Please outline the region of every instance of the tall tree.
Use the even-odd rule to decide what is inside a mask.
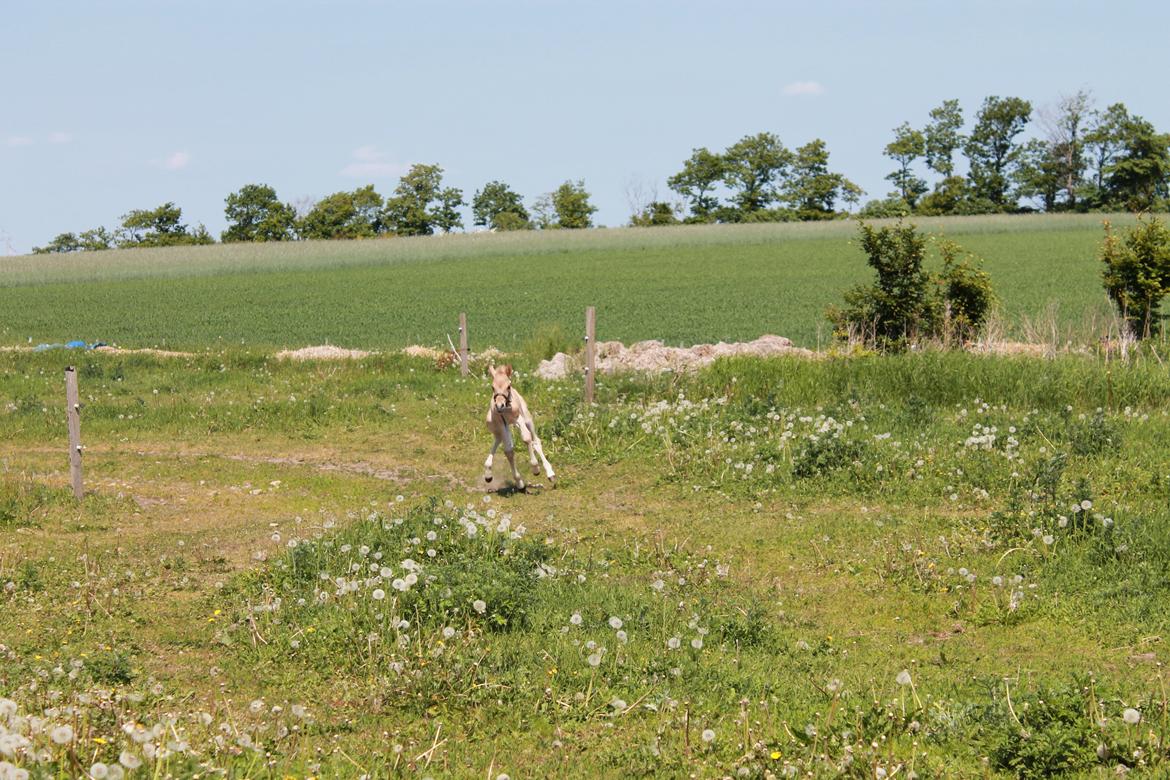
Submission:
[[[723,178],[725,173],[725,162],[723,156],[709,151],[705,146],[693,150],[691,157],[684,162],[683,170],[667,179],[667,185],[689,201],[692,217],[697,221],[707,221],[712,213],[719,207],[719,199],[713,195],[713,190]]]
[[[1041,123],[1045,130],[1047,143],[1050,149],[1049,156],[1056,163],[1060,189],[1064,194],[1063,208],[1075,209],[1087,163],[1085,152],[1085,125],[1091,114],[1091,96],[1083,90],[1071,95],[1065,95],[1060,98],[1055,108],[1041,113]]]
[[[765,209],[778,199],[776,183],[784,177],[794,156],[773,133],[765,132],[753,136],[746,136],[726,150],[723,156],[724,164],[723,181],[733,193],[733,198],[741,217]]]
[[[899,164],[899,168],[885,177],[897,187],[900,196],[907,204],[913,207],[918,198],[927,190],[927,183],[913,173],[912,166],[914,161],[926,154],[926,143],[924,133],[912,128],[908,123],[904,123],[894,130],[895,136],[893,141],[886,145],[884,154]]]
[[[598,209],[590,201],[590,195],[585,189],[583,179],[576,182],[566,181],[551,194],[551,202],[556,215],[556,226],[565,229],[576,229],[592,227],[592,216]]]
[[[461,189],[442,187],[442,168],[437,165],[415,164],[401,179],[392,196],[387,199],[383,217],[386,224],[396,234],[406,236],[432,234],[436,227],[446,231],[462,226],[462,218],[456,210],[464,204]]]
[[[450,233],[457,228],[462,229],[463,225],[462,217],[459,208],[465,205],[461,188],[447,187],[438,192],[437,203],[432,212],[435,226],[445,233]]]
[[[1092,172],[1092,182],[1086,184],[1086,196],[1098,206],[1104,205],[1108,196],[1105,189],[1106,173],[1124,147],[1124,128],[1130,120],[1129,111],[1123,103],[1109,105],[1104,111],[1093,112],[1084,138],[1087,155]]]
[[[382,198],[374,189],[372,184],[351,192],[337,192],[317,202],[306,215],[297,222],[297,232],[302,239],[339,239],[372,238],[385,230],[380,217]]]
[[[1059,193],[1064,185],[1064,161],[1059,147],[1042,139],[1032,139],[1023,145],[1019,163],[1013,175],[1021,197],[1039,199],[1045,212],[1056,210]]]
[[[1148,210],[1155,207],[1158,200],[1170,196],[1170,134],[1158,133],[1152,124],[1138,116],[1131,116],[1120,127],[1121,150],[1105,171],[1107,191],[1111,202],[1134,211]]]
[[[172,202],[168,202],[154,209],[134,210],[123,215],[119,242],[119,246],[130,247],[155,247],[214,243],[214,240],[208,233],[205,227],[201,225],[193,229],[182,223],[182,210]]]
[[[76,234],[70,232],[58,234],[50,243],[40,247],[34,246],[32,250],[32,254],[48,254],[69,253],[83,250],[82,246]]]
[[[829,155],[825,142],[820,139],[815,139],[796,150],[792,159],[790,175],[784,183],[784,198],[796,211],[800,219],[820,219],[835,215],[834,205],[839,198],[854,201],[861,195],[861,189],[839,173],[830,172],[828,165]]]
[[[963,145],[964,138],[960,132],[963,124],[962,110],[957,99],[945,100],[943,104],[931,110],[930,115],[931,120],[924,130],[925,157],[926,165],[945,179],[954,175],[954,152]]]
[[[295,221],[295,212],[292,206],[279,201],[273,188],[262,184],[248,184],[225,199],[225,215],[229,227],[220,235],[223,242],[260,242],[288,240],[292,238]]]
[[[491,181],[473,195],[472,210],[474,224],[498,230],[516,229],[520,226],[528,227],[530,216],[522,201],[521,196],[504,183],[499,181]]]
[[[1022,148],[1015,138],[1023,131],[1031,116],[1031,105],[1028,101],[1014,97],[1005,98],[991,96],[986,98],[977,117],[975,126],[964,147],[970,166],[970,180],[975,196],[986,199],[1002,210],[1014,205],[1009,197],[1009,190],[1014,172],[1020,161]]]
[[[442,169],[437,165],[414,164],[401,179],[393,194],[387,198],[384,214],[385,222],[395,234],[404,236],[419,235],[430,235],[434,232],[433,215],[430,207],[432,202],[437,199],[442,183]]]

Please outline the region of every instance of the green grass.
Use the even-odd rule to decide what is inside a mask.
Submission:
[[[542,327],[578,334],[585,305],[598,306],[598,338],[628,341],[655,338],[674,344],[751,339],[767,332],[786,336],[805,347],[827,346],[830,332],[823,313],[851,286],[870,278],[863,256],[853,244],[854,223],[834,223],[605,230],[276,245],[246,245],[123,251],[61,257],[41,256],[0,260],[0,343],[50,342],[77,339],[190,349],[243,345],[256,348],[293,347],[326,342],[352,347],[397,348],[410,343],[445,345],[460,310],[469,313],[472,347],[520,348]],[[1002,303],[1007,335],[1031,340],[1089,342],[1103,333],[1109,310],[1100,283],[1096,249],[1101,237],[1100,215],[918,219],[922,228],[952,236],[984,259]]]
[[[294,364],[233,350],[184,360],[91,354],[78,361],[88,495],[79,506],[69,498],[60,397],[66,353],[0,354],[0,698],[74,732],[67,746],[33,733],[51,775],[74,776],[127,750],[160,777],[224,770],[232,776],[740,776],[877,776],[877,770],[920,777],[1099,776],[1125,764],[1144,777],[1167,769],[1166,631],[1170,629],[1170,479],[1165,468],[1170,378],[1153,356],[1112,364],[1074,355],[1048,361],[937,353],[845,359],[724,361],[693,377],[601,378],[597,407],[583,407],[577,383],[537,383],[522,362],[516,375],[560,478],[559,487],[484,494],[478,476],[486,448],[484,384],[400,355],[333,364]],[[396,590],[410,558],[422,567],[410,589]]]

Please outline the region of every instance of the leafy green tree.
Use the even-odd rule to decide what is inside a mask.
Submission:
[[[861,192],[860,188],[839,173],[829,172],[829,154],[825,142],[820,139],[815,139],[796,150],[792,158],[790,174],[784,183],[783,198],[796,212],[797,218],[804,220],[831,218],[835,213],[835,204],[838,199],[849,199],[855,201]]]
[[[543,230],[548,229],[553,229],[558,228],[556,210],[553,203],[553,193],[544,193],[536,198],[533,204],[532,211],[532,223],[538,228]]]
[[[964,138],[961,133],[963,122],[962,110],[958,100],[951,99],[930,111],[930,121],[923,133],[925,160],[928,167],[940,175],[944,180],[954,175],[954,152],[964,144]]]
[[[1105,170],[1105,186],[1109,201],[1133,211],[1148,210],[1156,207],[1158,200],[1170,196],[1170,134],[1158,133],[1152,124],[1138,116],[1130,116],[1120,127],[1121,149]]]
[[[725,176],[725,161],[722,155],[710,152],[705,146],[693,150],[691,157],[684,162],[683,170],[667,179],[668,186],[686,199],[689,203],[692,216],[695,221],[708,221],[713,212],[719,207],[719,200],[713,193],[714,189]]]
[[[962,213],[968,210],[973,202],[970,197],[970,189],[966,178],[958,175],[951,175],[938,182],[932,191],[922,196],[916,205],[915,212],[925,216],[937,216]],[[995,210],[994,205],[990,205],[991,211]]]
[[[437,165],[415,164],[401,179],[393,194],[387,198],[384,214],[385,222],[395,234],[404,236],[421,235],[429,235],[434,232],[433,215],[430,204],[437,199],[442,184],[442,169]]]
[[[50,242],[42,247],[33,247],[32,254],[46,254],[69,253],[83,250],[82,244],[74,233],[66,233],[59,234]]]
[[[87,251],[97,251],[108,250],[114,247],[116,243],[116,237],[104,227],[100,227],[83,231],[78,238],[82,250]]]
[[[1100,257],[1105,266],[1103,273],[1103,282],[1107,293],[1127,325],[1130,334],[1136,338],[1148,338],[1161,330],[1161,301],[1170,290],[1170,232],[1160,219],[1139,217],[1138,224],[1132,228],[1120,240],[1113,232],[1110,223],[1105,223],[1105,240],[1102,246]]]
[[[1105,206],[1109,196],[1106,190],[1106,182],[1107,172],[1124,148],[1124,127],[1131,121],[1127,107],[1122,103],[1117,103],[1109,106],[1104,110],[1092,114],[1084,139],[1088,163],[1093,173],[1091,180],[1084,185],[1081,198],[1088,200],[1093,206]]]
[[[374,237],[385,230],[381,217],[382,199],[372,185],[350,192],[337,192],[317,202],[307,214],[298,221],[296,229],[300,238],[324,240],[368,238]]]
[[[182,210],[171,201],[151,210],[135,210],[123,215],[119,245],[125,247],[155,247],[214,243],[214,240],[201,224],[193,230],[181,222]]]
[[[527,229],[529,226],[529,214],[522,201],[521,196],[504,183],[499,181],[493,181],[486,184],[483,189],[476,192],[472,201],[473,224],[499,230]]]
[[[724,165],[723,182],[733,193],[732,197],[741,218],[750,213],[766,209],[779,198],[776,183],[783,179],[792,161],[793,155],[773,133],[764,132],[753,136],[746,136],[726,150],[723,156]]]
[[[630,222],[631,226],[636,227],[662,226],[680,224],[671,204],[661,201],[652,201],[639,212],[633,215]]]
[[[387,199],[383,216],[386,225],[397,235],[432,235],[436,227],[447,232],[462,225],[462,218],[456,210],[464,204],[461,190],[442,187],[442,168],[437,165],[415,164],[401,179],[392,196]]]
[[[912,172],[913,162],[926,154],[926,143],[924,133],[913,128],[906,122],[894,130],[895,139],[885,146],[884,154],[898,163],[900,168],[884,177],[895,185],[901,198],[912,207],[918,199],[927,189],[927,183]]]
[[[592,215],[598,210],[590,201],[590,195],[585,189],[583,179],[576,182],[566,181],[551,194],[552,207],[556,215],[556,226],[563,229],[578,229],[592,227]]]
[[[462,190],[454,187],[448,187],[439,192],[436,205],[432,213],[435,226],[447,234],[458,228],[463,229],[462,213],[458,209],[466,204],[463,198]]]
[[[288,240],[292,238],[296,217],[292,206],[279,201],[273,188],[263,184],[248,184],[226,198],[225,215],[229,227],[220,235],[223,242],[260,242]]]
[[[1065,180],[1064,161],[1060,147],[1039,139],[1032,139],[1023,145],[1018,166],[1014,173],[1018,193],[1024,198],[1035,198],[1040,200],[1045,211],[1052,211],[1056,209],[1059,194]]]
[[[1020,98],[991,96],[986,98],[977,117],[975,126],[964,147],[970,166],[969,176],[974,197],[986,199],[1001,209],[1008,209],[1014,205],[1009,197],[1011,182],[1022,155],[1022,147],[1016,140],[1031,118],[1031,103]]]

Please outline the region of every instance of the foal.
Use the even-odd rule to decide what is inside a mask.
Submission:
[[[544,454],[540,440],[537,436],[532,416],[524,399],[513,388],[511,382],[512,366],[506,365],[502,367],[491,367],[492,397],[487,416],[487,426],[495,439],[484,465],[484,481],[490,483],[493,479],[492,467],[495,452],[502,442],[517,488],[521,490],[525,489],[525,484],[516,467],[514,456],[514,443],[510,427],[515,425],[519,430],[522,441],[527,445],[533,474],[539,474],[540,468],[537,459],[542,463],[549,482],[555,485],[555,472]]]

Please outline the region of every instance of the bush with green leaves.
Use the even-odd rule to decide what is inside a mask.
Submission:
[[[979,267],[979,260],[951,241],[942,241],[939,246],[944,266],[941,274],[932,274],[923,267],[928,255],[928,237],[911,224],[899,223],[894,226],[875,228],[863,222],[860,226],[860,243],[877,275],[876,284],[856,287],[845,292],[845,308],[830,307],[828,315],[839,338],[855,341],[883,350],[898,350],[931,339],[947,342],[971,339],[981,330],[994,299],[989,275]]]
[[[1105,239],[1101,247],[1100,257],[1105,266],[1103,279],[1105,290],[1125,322],[1129,335],[1137,339],[1147,338],[1160,332],[1162,316],[1160,310],[1162,300],[1170,289],[1170,230],[1156,217],[1147,218],[1139,217],[1138,223],[1119,238],[1115,235],[1109,222],[1105,222]]]

